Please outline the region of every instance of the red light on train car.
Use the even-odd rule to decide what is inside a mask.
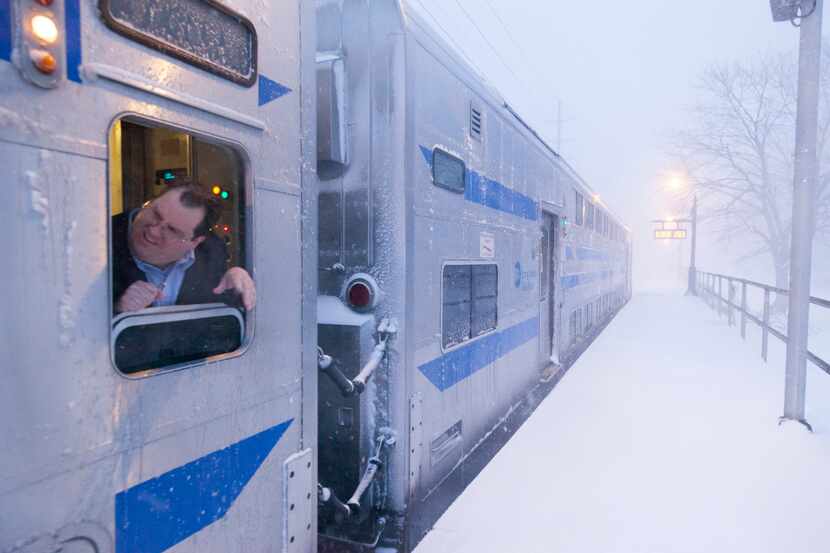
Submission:
[[[357,281],[350,285],[347,290],[347,300],[350,306],[355,309],[365,309],[371,305],[372,301],[372,292],[370,288],[365,282]]]

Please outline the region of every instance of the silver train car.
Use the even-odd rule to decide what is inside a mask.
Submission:
[[[320,0],[317,5],[317,105],[319,201],[319,261],[318,340],[322,370],[318,384],[318,446],[321,507],[319,513],[320,551],[411,551],[450,502],[495,452],[502,434],[533,397],[544,396],[544,381],[555,381],[630,296],[630,239],[624,226],[556,152],[550,147],[432,31],[429,24],[394,0]]]
[[[0,299],[5,311],[0,418],[0,552],[323,551],[411,551],[435,520],[525,416],[630,296],[630,240],[621,223],[572,169],[419,19],[396,0],[329,0],[267,3],[247,0],[0,0],[0,149],[13,197],[0,208],[9,238],[3,247],[11,261]],[[188,180],[201,182],[219,211],[194,258],[219,255],[222,266],[246,270],[256,287],[256,307],[246,310],[227,297],[148,307],[133,311],[120,308],[124,259],[136,258],[126,239],[140,216],[173,242],[190,241],[156,209],[171,189]]]
[[[7,262],[0,299],[3,310],[0,417],[0,552],[150,552],[311,551],[316,550],[316,388],[317,365],[315,281],[302,275],[316,273],[316,179],[307,163],[314,155],[314,74],[300,69],[314,66],[313,6],[298,1],[210,0],[0,0],[0,159],[4,168],[6,200],[0,207],[6,239],[0,249]],[[257,305],[249,311],[219,302],[154,307],[114,315],[114,274],[126,253],[116,222],[134,216],[186,176],[204,183],[219,202],[219,217],[205,241],[226,249],[224,263],[247,270],[256,283]],[[190,240],[168,221],[153,226],[172,240]]]

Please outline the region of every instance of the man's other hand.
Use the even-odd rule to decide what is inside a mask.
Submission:
[[[242,303],[246,310],[252,310],[256,301],[256,292],[254,282],[246,270],[240,267],[232,267],[224,274],[217,287],[213,289],[213,294],[220,294],[228,290],[233,290],[241,296]]]
[[[161,294],[161,290],[149,283],[144,281],[136,281],[128,287],[116,304],[116,311],[120,313],[125,312],[137,311],[145,308],[152,304]]]

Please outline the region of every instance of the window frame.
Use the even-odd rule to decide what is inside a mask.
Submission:
[[[442,353],[446,353],[467,345],[486,336],[498,331],[499,323],[499,301],[500,295],[499,264],[495,262],[476,260],[462,260],[458,261],[445,261],[441,267],[441,293],[440,297],[441,305],[439,316],[440,326],[440,341]],[[472,336],[473,289],[472,284],[472,268],[470,274],[470,323],[470,337],[466,339],[448,346],[445,345],[444,322],[445,293],[444,280],[444,273],[448,266],[464,266],[468,267],[477,266],[494,266],[496,269],[496,292],[495,296],[496,302],[495,325],[478,335]]]
[[[542,233],[539,242],[540,246],[539,263],[539,301],[544,303],[548,298],[548,283],[550,279],[550,268],[551,264],[549,258],[550,248],[549,244],[550,240],[550,231],[545,224],[541,229]]]
[[[462,159],[450,153],[444,149],[438,146],[434,146],[432,151],[433,157],[431,171],[432,182],[434,186],[454,193],[463,195],[466,191],[466,181],[467,171],[466,162]],[[463,168],[462,177],[462,189],[458,189],[438,182],[435,175],[436,161],[436,157],[439,152],[447,157],[456,161],[460,162]]]
[[[258,38],[255,26],[248,18],[215,0],[200,0],[211,8],[235,19],[251,33],[251,75],[246,78],[223,66],[212,63],[189,51],[161,41],[150,35],[124,24],[113,16],[110,7],[110,0],[98,0],[98,11],[106,26],[114,32],[130,40],[201,69],[247,88],[251,88],[256,84],[258,77]]]
[[[244,198],[245,226],[244,268],[254,277],[254,249],[256,243],[254,217],[254,212],[253,169],[249,150],[241,142],[196,129],[174,121],[155,118],[136,112],[129,111],[116,114],[107,128],[107,164],[111,164],[113,144],[110,139],[116,124],[125,121],[152,128],[161,128],[183,133],[210,143],[217,144],[231,149],[237,154],[243,176],[239,184],[243,189],[238,197]],[[120,321],[115,321],[119,316],[112,313],[114,264],[111,215],[113,202],[111,176],[108,169],[106,176],[107,258],[107,310],[110,320],[108,335],[109,339],[109,357],[113,370],[123,378],[135,380],[176,372],[243,356],[250,349],[255,337],[257,307],[243,313],[243,336],[239,347],[235,350],[195,360],[162,367],[157,367],[128,373],[120,370],[115,361],[115,346],[117,335],[113,332]],[[179,312],[186,318],[194,318],[187,315],[196,311],[204,311],[207,304],[174,305],[157,308],[171,312]],[[157,317],[161,311],[156,310],[150,313],[144,314],[137,312],[130,316],[141,319]],[[136,325],[130,324],[127,328]]]
[[[584,226],[585,222],[585,200],[584,195],[577,190],[575,190],[575,217],[574,224],[578,226]]]

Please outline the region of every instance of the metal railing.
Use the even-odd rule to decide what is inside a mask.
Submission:
[[[741,278],[720,274],[697,271],[696,287],[698,295],[704,299],[719,315],[727,317],[729,326],[735,326],[736,314],[740,314],[741,338],[746,339],[747,322],[751,321],[760,327],[762,333],[761,356],[767,362],[769,338],[770,334],[787,344],[788,338],[785,332],[770,324],[771,312],[770,298],[772,294],[788,296],[788,290]],[[757,289],[763,292],[763,304],[760,312],[753,313],[748,304],[748,290]],[[826,373],[830,375],[830,363],[808,350],[807,359]],[[830,309],[830,300],[810,296],[810,304],[823,308]],[[735,300],[740,286],[740,304]]]

